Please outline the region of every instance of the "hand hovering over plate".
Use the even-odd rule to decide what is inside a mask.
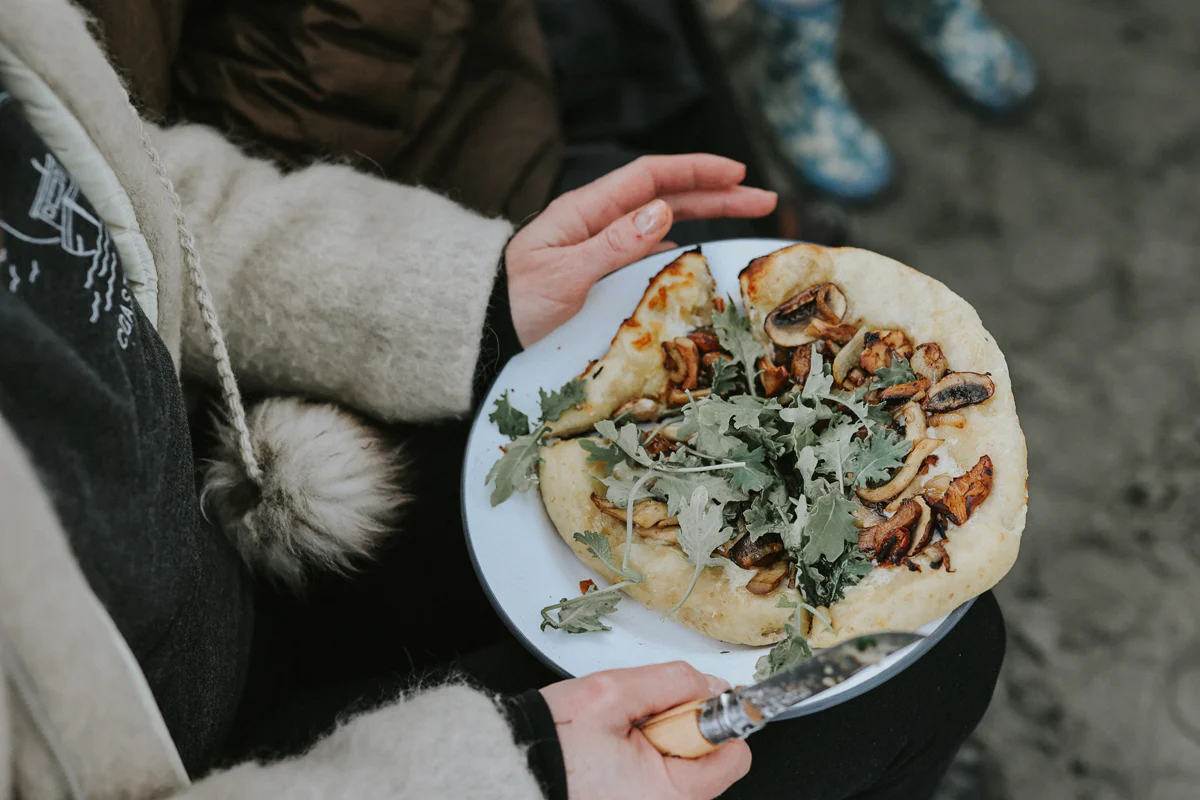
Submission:
[[[751,760],[750,748],[741,740],[729,741],[703,757],[692,760],[663,756],[632,723],[680,704],[718,694],[730,687],[725,681],[703,674],[682,661],[636,668],[610,670],[549,685],[540,690],[551,711],[560,742],[567,775],[568,793],[571,800],[601,800],[605,798],[655,798],[659,800],[708,800],[720,794],[749,771]]]
[[[677,246],[664,240],[674,221],[723,217],[755,218],[767,215],[776,207],[777,196],[774,192],[739,185],[747,171],[742,163],[714,155],[645,156],[587,185],[560,196],[512,238],[506,249],[509,300],[514,326],[523,346],[531,345],[579,312],[590,287],[602,276],[650,254]]]

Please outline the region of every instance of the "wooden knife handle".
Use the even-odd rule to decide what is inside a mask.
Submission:
[[[655,748],[664,755],[688,758],[698,758],[716,749],[717,745],[711,744],[701,733],[699,726],[700,713],[708,699],[701,699],[678,706],[650,717],[637,725]]]

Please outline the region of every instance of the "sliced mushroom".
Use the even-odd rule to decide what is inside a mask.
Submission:
[[[811,364],[812,350],[811,346],[805,345],[796,348],[793,353],[790,365],[789,373],[792,380],[797,386],[803,386],[807,379],[811,368]]]
[[[921,509],[914,500],[904,502],[893,516],[880,523],[860,531],[858,535],[858,545],[861,550],[876,557],[879,562],[883,563],[894,558],[896,563],[908,553],[908,546],[911,541],[910,528],[920,519]]]
[[[769,533],[759,537],[756,542],[749,534],[743,535],[733,546],[730,552],[730,557],[733,562],[744,569],[751,569],[766,566],[782,556],[784,551],[784,546],[778,534]]]
[[[633,420],[645,421],[657,418],[661,413],[661,408],[658,402],[651,398],[638,398],[625,403],[616,410],[613,417],[620,417],[627,413]]]
[[[931,386],[931,382],[924,378],[920,378],[915,381],[894,385],[881,390],[879,394],[880,401],[893,402],[904,400],[920,400]]]
[[[722,314],[725,310],[725,302],[724,298],[718,295],[713,297],[712,304],[715,311]]]
[[[921,494],[930,505],[943,495],[949,487],[952,479],[949,475],[941,474],[928,479],[921,488]]]
[[[933,535],[933,527],[932,522],[933,518],[932,511],[923,498],[917,497],[913,500],[920,508],[920,515],[912,530],[912,540],[907,554],[910,558],[920,553],[931,543]]]
[[[688,334],[688,338],[694,342],[701,352],[706,354],[712,352],[720,351],[722,349],[717,335],[711,330],[701,329],[697,329]]]
[[[647,453],[652,456],[673,452],[678,449],[678,445],[660,434],[656,434],[645,440],[643,445]]]
[[[766,397],[773,397],[783,392],[789,384],[789,373],[785,367],[772,365],[765,357],[759,359],[758,364],[760,372],[759,377]]]
[[[692,390],[690,393],[678,388],[671,388],[668,392],[666,398],[666,404],[668,408],[678,408],[684,406],[692,399],[699,399],[708,395],[712,392],[710,388]]]
[[[759,569],[746,585],[747,590],[756,595],[765,595],[776,589],[789,572],[792,565],[786,560],[780,559],[769,566]]]
[[[948,412],[969,405],[980,403],[993,396],[995,389],[994,382],[986,375],[967,372],[956,372],[947,374],[930,388],[922,405],[927,412],[938,413]]]
[[[655,527],[644,529],[635,527],[635,531],[640,537],[670,544],[678,544],[678,534],[680,530],[679,526],[661,527]]]
[[[966,424],[966,418],[963,414],[955,412],[940,414],[932,414],[927,417],[927,422],[930,427],[940,427],[944,426],[948,427],[963,428]]]
[[[812,319],[804,332],[816,339],[822,339],[842,346],[851,341],[858,331],[858,327],[851,324],[832,324],[818,317]]]
[[[900,417],[905,429],[905,439],[912,441],[917,441],[926,438],[927,427],[925,413],[918,403],[910,401],[902,407]]]
[[[851,387],[856,388],[860,387],[867,383],[869,376],[866,372],[859,367],[853,367],[845,378],[844,384]]]
[[[914,479],[904,490],[885,505],[884,510],[889,513],[894,513],[904,501],[922,494],[929,484],[920,480],[920,469],[918,472],[918,478]],[[928,458],[925,463],[928,464]]]
[[[857,490],[858,496],[868,502],[882,502],[890,499],[898,494],[911,483],[916,476],[925,458],[932,454],[944,441],[940,439],[927,438],[916,442],[913,446],[902,468],[886,483],[873,489],[861,488]]]
[[[863,326],[850,341],[837,353],[832,366],[832,373],[836,383],[842,384],[851,370],[857,366],[861,355],[863,351],[867,329]]]
[[[658,434],[673,442],[684,442],[688,440],[680,436],[681,424],[677,423],[664,426],[658,430]]]
[[[859,528],[868,528],[878,524],[886,520],[887,518],[871,507],[862,506],[852,512],[852,516],[855,517],[855,525]]]
[[[901,330],[877,330],[867,332],[864,339],[862,352],[859,357],[858,365],[873,375],[881,368],[891,365],[893,354],[903,358],[909,358],[913,353],[913,348],[907,337]]]
[[[946,540],[942,539],[932,543],[928,548],[930,555],[930,564],[931,568],[936,569],[944,568],[946,572],[951,573],[957,571],[952,566],[950,557],[946,549]]]
[[[766,334],[774,343],[789,347],[795,347],[813,341],[816,337],[807,333],[806,328],[815,317],[830,323],[838,323],[846,311],[846,299],[839,287],[832,283],[825,282],[811,286],[781,303],[767,316],[764,327]]]
[[[672,383],[682,389],[697,389],[700,361],[699,349],[694,341],[687,337],[679,337],[672,340],[663,342],[664,360],[668,378]]]
[[[915,374],[932,382],[937,382],[944,376],[947,370],[947,363],[940,346],[935,343],[929,342],[916,347],[910,361],[910,365]]]
[[[949,486],[941,496],[930,501],[930,506],[944,515],[949,521],[961,526],[969,519],[974,509],[986,499],[992,487],[993,479],[993,466],[989,456],[983,455],[971,470],[951,481]]]

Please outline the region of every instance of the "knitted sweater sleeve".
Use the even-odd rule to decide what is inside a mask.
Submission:
[[[463,686],[449,686],[419,694],[349,721],[302,756],[273,764],[245,763],[203,779],[178,796],[183,800],[237,800],[267,797],[309,797],[327,800],[400,800],[424,798],[487,798],[491,800],[534,800],[545,795],[529,768],[525,749],[516,744],[507,719],[489,696]]]
[[[341,166],[324,164],[285,174],[267,162],[250,158],[209,128],[191,125],[152,131],[195,237],[236,374],[245,390],[294,393],[342,402],[383,420],[419,421],[464,413],[469,410],[487,309],[503,247],[512,231],[510,223],[477,215],[426,189],[395,184]],[[214,368],[195,303],[185,302],[182,363],[185,374],[210,379]]]

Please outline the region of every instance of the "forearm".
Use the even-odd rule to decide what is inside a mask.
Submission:
[[[211,130],[193,125],[154,133],[195,234],[236,373],[251,391],[292,392],[343,402],[384,420],[421,420],[465,412],[469,408],[486,313],[501,252],[512,230],[507,222],[480,217],[425,189],[395,185],[339,166],[320,165],[286,175],[267,163],[248,158]],[[183,362],[185,372],[204,378],[213,370],[195,304],[185,303]]]

